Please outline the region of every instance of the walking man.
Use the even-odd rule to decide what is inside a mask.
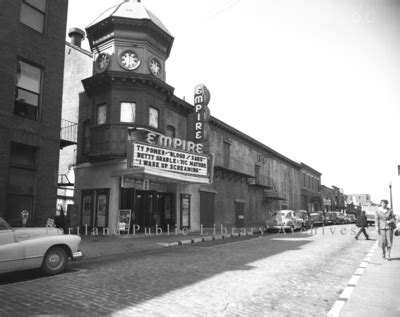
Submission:
[[[362,212],[358,218],[357,221],[356,225],[360,228],[359,232],[356,234],[355,239],[358,240],[358,238],[362,231],[367,241],[368,239],[369,241],[369,237],[366,231],[366,227],[368,227],[367,217],[366,216],[365,211],[362,211]]]

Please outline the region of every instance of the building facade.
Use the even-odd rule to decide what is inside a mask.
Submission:
[[[5,0],[1,2],[0,36],[2,49],[0,100],[0,215],[14,225],[21,225],[21,210],[29,211],[28,224],[45,225],[47,218],[54,218],[56,207],[57,177],[60,143],[60,128],[64,59],[65,35],[68,0],[52,1],[41,0],[35,1],[24,1]]]
[[[300,210],[300,164],[293,161],[210,115],[208,105],[210,94],[204,85],[197,86],[194,92],[194,105],[176,97],[173,88],[166,83],[166,62],[171,50],[174,38],[158,18],[137,1],[126,1],[104,12],[86,30],[93,56],[93,74],[82,80],[85,93],[79,100],[79,112],[77,162],[75,170],[75,202],[80,210],[77,221],[81,227],[112,233],[146,231],[198,230],[204,227],[240,227],[263,226],[271,220],[273,211],[287,208]]]
[[[372,203],[370,194],[348,194],[346,199],[346,203],[349,204],[357,205],[357,206],[361,205],[362,206],[371,205]]]
[[[322,205],[321,184],[321,173],[317,171],[309,166],[301,162],[301,175],[300,179],[301,185],[301,208],[309,212],[319,211],[322,210]]]
[[[75,174],[74,170],[76,165],[79,110],[79,104],[86,101],[87,96],[85,93],[81,79],[91,76],[93,69],[92,63],[93,57],[92,53],[82,48],[81,44],[85,37],[85,32],[77,28],[71,28],[68,32],[71,41],[65,43],[65,55],[63,93],[62,105],[61,134],[62,141],[60,150],[58,176],[57,207],[57,216],[62,210],[70,218],[70,214],[77,213],[75,206],[74,194]],[[76,227],[77,223],[69,223]]]

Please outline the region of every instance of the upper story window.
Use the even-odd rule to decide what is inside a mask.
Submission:
[[[26,117],[33,120],[37,119],[40,100],[41,86],[42,71],[41,69],[26,62],[19,60],[17,64],[16,97],[14,108],[14,114]]]
[[[226,141],[224,141],[223,156],[223,166],[226,168],[230,168],[230,151],[231,143]]]
[[[166,129],[166,136],[173,138],[177,137],[176,136],[176,130],[173,126],[169,125],[168,125]]]
[[[83,153],[85,154],[89,153],[90,149],[90,121],[85,121],[83,125]]]
[[[46,0],[22,0],[21,4],[20,21],[26,25],[41,33],[44,33],[44,29],[46,12]]]
[[[98,125],[106,123],[107,117],[107,105],[105,104],[101,104],[97,106],[97,123]]]
[[[151,107],[149,109],[149,126],[156,128],[160,127],[159,126],[159,110],[155,108]]]
[[[135,122],[136,104],[131,102],[121,102],[120,107],[120,122],[127,122],[132,123],[130,122]]]
[[[260,184],[260,167],[259,165],[255,165],[255,182],[256,184]]]

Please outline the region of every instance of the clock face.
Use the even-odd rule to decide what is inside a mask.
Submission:
[[[129,70],[133,70],[139,67],[140,63],[140,60],[136,53],[132,50],[129,49],[122,52],[119,57],[119,62],[121,66],[125,69]]]
[[[157,77],[160,77],[162,72],[161,64],[159,60],[155,58],[151,58],[149,62],[149,67],[152,74]]]
[[[98,72],[102,72],[106,70],[109,64],[110,60],[110,55],[106,53],[101,53],[97,58],[95,62],[95,67],[97,71]]]

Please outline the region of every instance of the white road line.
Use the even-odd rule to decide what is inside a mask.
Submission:
[[[353,274],[346,287],[340,295],[338,300],[336,300],[331,309],[327,314],[328,317],[336,317],[340,316],[341,311],[350,297],[359,280],[364,272],[370,261],[372,256],[376,249],[378,242],[375,242],[368,252],[367,256],[359,266]]]

